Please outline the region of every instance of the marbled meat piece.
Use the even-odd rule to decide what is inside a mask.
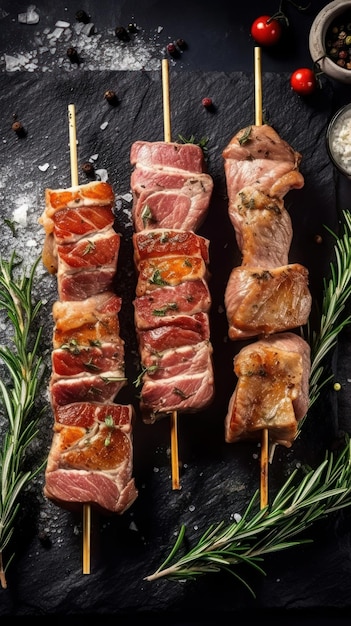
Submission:
[[[282,198],[289,188],[301,188],[304,184],[304,178],[299,171],[302,155],[285,142],[271,126],[264,124],[259,126],[252,125],[238,131],[230,141],[223,151],[224,165],[229,203],[235,202],[236,196],[244,187],[252,186],[269,196]]]
[[[89,236],[85,236],[73,243],[61,244],[57,246],[58,259],[57,280],[59,300],[83,300],[102,292],[113,290],[120,246],[120,237],[111,227],[103,232],[93,233]]]
[[[247,338],[262,334],[266,335],[295,328],[306,324],[311,310],[312,299],[308,284],[308,270],[302,265],[296,263],[267,270],[259,267],[235,267],[230,275],[225,292],[225,306],[229,328],[228,333],[230,338],[234,340]]]
[[[164,142],[136,142],[131,146],[130,159],[133,169],[131,176],[131,186],[133,197],[132,215],[135,232],[148,229],[165,228],[195,231],[201,226],[207,214],[213,190],[213,179],[205,170],[205,162],[202,148],[193,144],[180,144]]]
[[[188,143],[182,144],[174,142],[154,141],[156,142],[136,141],[131,145],[130,161],[133,166],[137,164],[143,165],[149,167],[155,167],[160,168],[164,167],[181,169],[193,173],[202,173],[205,169],[205,163],[203,151],[199,145]]]
[[[89,207],[93,209],[105,207],[111,210],[113,206],[115,198],[113,190],[109,183],[100,181],[93,181],[83,185],[73,186],[69,188],[55,190],[47,188],[45,191],[45,208],[43,213],[39,218],[39,223],[43,226],[46,233],[48,234],[54,231],[55,225],[54,215],[63,210],[71,209],[75,210],[84,207]],[[99,212],[91,211],[92,220],[97,219]],[[73,224],[78,223],[72,216]]]
[[[120,235],[115,232],[113,228],[109,228],[103,232],[96,232],[87,237],[85,236],[77,241],[70,243],[57,245],[57,250],[59,266],[59,273],[74,273],[86,270],[100,268],[113,268],[116,272],[120,245]]]
[[[134,419],[134,410],[131,405],[119,404],[95,403],[84,401],[83,402],[60,405],[55,408],[54,414],[55,422],[68,426],[76,426],[88,429],[92,428],[97,423],[109,423],[112,417],[114,425],[117,426],[127,433],[131,433],[132,429],[132,419]]]
[[[108,183],[100,181],[93,181],[84,185],[75,186],[67,189],[45,189],[45,208],[38,221],[43,227],[46,235],[43,247],[42,257],[43,263],[50,273],[56,273],[58,267],[57,248],[59,244],[77,242],[81,237],[91,235],[96,232],[111,228],[114,222],[113,206],[115,197],[112,187]]]
[[[202,279],[196,280],[188,280],[174,286],[163,286],[155,289],[143,296],[138,297],[133,300],[135,325],[139,330],[144,330],[150,328],[154,328],[171,322],[180,315],[193,315],[200,312],[209,312],[211,304],[211,298],[208,286],[206,281]]]
[[[225,441],[231,443],[241,440],[259,439],[263,429],[268,429],[270,441],[287,447],[291,446],[297,433],[298,423],[306,414],[309,406],[310,348],[307,342],[295,333],[289,332],[269,336],[244,347],[234,358],[234,371],[238,380],[233,394],[229,402],[225,423]]]
[[[133,234],[134,261],[137,269],[140,261],[169,256],[186,256],[194,258],[197,257],[202,258],[207,265],[209,262],[209,240],[202,236],[198,235],[192,231],[186,231],[179,229],[151,229],[149,230],[143,230]]]
[[[197,374],[212,369],[212,357],[213,349],[211,343],[206,340],[193,345],[186,345],[175,348],[171,348],[167,349],[162,352],[155,352],[145,347],[141,353],[142,377],[142,381],[157,380],[162,380],[175,377],[183,374],[187,376]]]
[[[59,377],[54,376],[50,384],[50,392],[52,407],[54,408],[59,405],[63,405],[86,400],[90,402],[101,402],[112,403],[120,391],[127,383],[124,367],[115,367],[115,369],[104,372],[100,374],[90,374],[85,372],[75,376]]]
[[[212,402],[214,395],[214,384],[213,369],[207,365],[202,372],[187,375],[185,373],[172,377],[166,377],[162,379],[154,380],[149,379],[144,381],[141,391],[140,398],[141,396],[140,407],[144,422],[151,423],[173,411],[190,413],[206,408]]]
[[[89,298],[113,289],[116,271],[114,267],[103,268],[92,270],[94,269],[87,270],[83,269],[79,272],[71,273],[58,273],[58,293],[60,301],[83,301]]]
[[[132,214],[135,231],[159,228],[175,228],[194,231],[198,230],[204,221],[207,214],[213,189],[213,181],[210,175],[202,174],[183,176],[176,174],[166,176],[164,172],[158,172],[158,176],[149,176],[149,180],[142,182],[140,172],[138,171],[139,176],[138,185],[136,183],[136,174],[132,179],[133,202]]]
[[[63,209],[55,213],[53,217],[54,226],[53,233],[57,244],[67,244],[76,242],[83,237],[88,237],[97,232],[103,233],[109,231],[114,222],[114,216],[111,206],[83,206],[72,208]]]
[[[45,473],[44,495],[62,507],[79,510],[82,504],[88,503],[104,513],[122,513],[130,507],[136,499],[138,494],[132,474],[133,451],[132,444],[132,422],[134,411],[132,405],[103,404],[84,402],[59,407],[55,413],[54,435]]]
[[[237,243],[242,255],[241,266],[263,267],[267,269],[288,264],[288,256],[293,234],[291,219],[282,199],[270,197],[252,186],[243,188],[237,195],[235,201],[229,205],[229,216],[235,231]]]
[[[181,315],[173,323],[146,330],[137,330],[137,335],[141,354],[144,349],[155,352],[162,352],[168,349],[175,349],[181,346],[191,346],[200,342],[210,340],[210,332],[209,317],[207,313],[202,312],[194,315]]]
[[[56,379],[60,377],[76,376],[84,372],[93,373],[101,373],[111,371],[117,367],[119,368],[124,367],[124,342],[120,337],[116,337],[113,342],[89,346],[85,345],[81,346],[77,343],[69,344],[62,348],[52,350],[52,379]]]
[[[143,296],[161,287],[180,285],[182,282],[191,281],[208,280],[209,275],[207,266],[201,257],[179,256],[172,257],[163,257],[139,261],[137,282],[135,292],[138,297]]]
[[[118,315],[120,311],[122,302],[120,297],[113,292],[105,292],[81,301],[56,301],[52,308],[54,324],[53,343],[54,349],[61,348],[64,346],[91,346],[113,341],[119,336],[120,328],[119,319]]]

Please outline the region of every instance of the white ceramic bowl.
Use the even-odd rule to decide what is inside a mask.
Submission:
[[[336,112],[329,123],[326,136],[328,153],[334,165],[342,174],[351,179],[351,104],[347,104]]]
[[[347,12],[351,14],[351,0],[336,0],[326,5],[317,15],[311,27],[309,37],[309,46],[310,52],[313,62],[318,62],[320,69],[330,77],[338,81],[351,84],[351,70],[339,66],[331,57],[327,56],[326,39],[327,32],[329,27],[335,20],[342,21],[342,15]]]

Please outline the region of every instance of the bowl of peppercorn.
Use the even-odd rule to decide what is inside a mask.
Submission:
[[[318,70],[324,73],[334,80],[346,83],[351,83],[351,0],[335,0],[328,4],[318,13],[311,26],[309,37],[309,46],[311,57]]]

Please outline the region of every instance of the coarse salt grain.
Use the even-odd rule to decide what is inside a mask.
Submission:
[[[40,165],[39,164],[38,169],[43,172],[46,172],[49,167],[49,163],[44,163],[46,164]]]
[[[333,128],[330,141],[330,146],[334,160],[349,174],[351,174],[351,112],[347,112],[338,119],[337,119]]]

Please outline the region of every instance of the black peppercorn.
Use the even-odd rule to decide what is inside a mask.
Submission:
[[[87,13],[83,10],[80,10],[76,12],[75,17],[78,22],[83,22],[81,23],[87,24],[90,22],[90,18]]]
[[[79,58],[78,53],[76,49],[72,47],[69,47],[67,50],[67,55],[69,59],[72,63],[79,63]]]
[[[116,106],[118,103],[118,98],[114,90],[108,90],[104,93],[104,97],[107,101],[107,102],[113,106]]]
[[[24,137],[26,134],[26,132],[21,122],[16,120],[12,125],[12,130],[16,133],[18,137]]]
[[[180,50],[185,50],[187,47],[187,45],[184,39],[180,38],[179,37],[176,41],[176,44]]]
[[[135,23],[130,23],[127,28],[130,33],[134,33],[138,32],[138,29]]]
[[[116,35],[119,40],[126,42],[130,41],[130,37],[126,29],[122,26],[118,26],[117,28],[116,26],[115,33]]]
[[[93,179],[95,178],[95,170],[93,164],[89,162],[85,162],[82,166],[82,170],[83,172],[88,178]]]

